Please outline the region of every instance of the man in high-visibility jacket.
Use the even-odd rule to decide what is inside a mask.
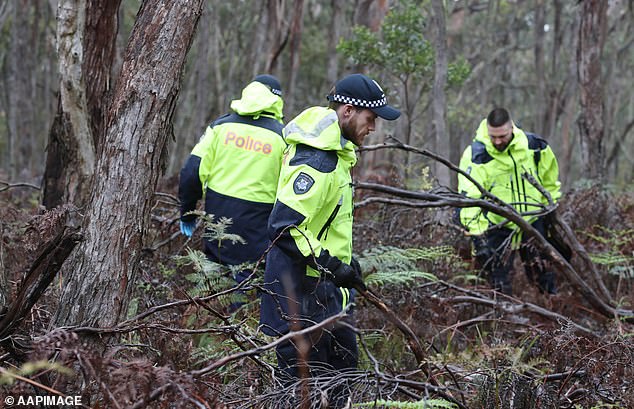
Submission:
[[[236,265],[257,261],[264,253],[268,245],[268,237],[266,230],[268,218],[273,206],[283,153],[286,146],[282,136],[283,101],[280,83],[273,75],[259,75],[242,90],[241,99],[232,101],[231,108],[234,112],[220,117],[209,126],[192,152],[180,173],[179,197],[181,202],[181,232],[190,238],[196,226],[196,216],[188,213],[196,208],[197,201],[205,194],[205,211],[217,221],[224,217],[233,220],[226,232],[239,235],[245,243],[205,239],[204,250],[209,260],[226,265]],[[243,270],[235,278],[239,283],[250,275],[250,270]]]
[[[521,176],[525,173],[531,174],[556,202],[561,196],[557,160],[552,150],[545,140],[515,126],[508,111],[503,108],[496,108],[480,124],[472,144],[466,148],[461,159],[460,167],[485,189],[498,198],[512,206],[544,236],[546,228],[544,217],[538,217],[529,213],[539,211],[548,201],[538,188]],[[508,294],[513,293],[509,273],[512,268],[514,252],[506,251],[518,246],[529,280],[536,280],[540,291],[552,294],[556,293],[555,273],[547,271],[544,261],[546,257],[531,246],[530,241],[522,238],[514,224],[510,223],[499,225],[507,220],[495,213],[483,211],[480,207],[462,208],[459,218],[471,235],[476,257],[494,288]],[[460,192],[471,198],[481,198],[482,194],[474,184],[461,174],[458,179]]]
[[[365,288],[358,263],[352,259],[353,196],[351,170],[356,162],[355,146],[361,146],[366,135],[375,130],[376,116],[389,120],[397,119],[401,112],[388,105],[385,95],[378,83],[361,74],[352,74],[338,81],[327,97],[330,107],[311,107],[302,112],[284,128],[284,137],[289,146],[285,153],[274,208],[269,219],[269,238],[275,243],[267,257],[261,307],[261,325],[264,333],[275,336],[310,326],[343,311],[353,298],[353,288]],[[355,333],[347,327],[336,324],[308,335],[304,341],[308,348],[301,353],[295,340],[280,345],[276,350],[279,368],[294,377],[299,377],[298,366],[303,354],[312,373],[318,369],[342,370],[356,367],[358,356]]]

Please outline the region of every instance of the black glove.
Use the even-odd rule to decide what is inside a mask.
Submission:
[[[337,287],[352,288],[356,288],[364,291],[368,289],[363,282],[361,275],[351,266],[345,263],[341,263],[341,265],[334,271],[332,271],[332,275],[328,277]]]
[[[363,290],[368,290],[363,281],[359,264],[355,259],[352,263],[356,264],[356,268],[343,262],[335,256],[331,256],[327,250],[322,250],[322,252],[316,260],[317,264],[322,267],[310,266],[321,272],[323,277],[332,281],[337,287],[352,288],[357,288]],[[324,267],[327,271],[323,271]]]
[[[356,288],[365,291],[367,290],[367,288],[363,281],[363,277],[362,270],[360,264],[357,259],[356,260],[353,256],[351,259],[350,265],[353,269],[355,273],[355,284],[354,288]]]
[[[360,264],[356,258],[352,257],[351,260],[350,265],[358,276],[362,277],[362,272]]]
[[[475,251],[475,257],[479,264],[483,266],[493,258],[495,253],[488,243],[485,236],[481,235],[479,236],[473,236],[472,240]]]

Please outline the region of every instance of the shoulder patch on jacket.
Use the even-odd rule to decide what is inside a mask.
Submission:
[[[306,145],[298,144],[295,153],[294,157],[290,160],[289,165],[294,166],[305,164],[318,171],[324,173],[329,173],[335,170],[338,162],[338,157],[336,151],[328,151],[322,150]]]
[[[487,151],[484,143],[478,141],[474,141],[471,146],[472,152],[472,156],[471,161],[475,164],[484,164],[490,162],[493,158]]]
[[[299,195],[308,192],[314,183],[314,179],[309,175],[301,171],[293,183],[293,189],[295,193]]]

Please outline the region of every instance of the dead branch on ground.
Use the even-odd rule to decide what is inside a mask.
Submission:
[[[559,271],[564,274],[574,289],[580,293],[599,313],[608,318],[621,318],[629,322],[634,322],[634,311],[618,308],[613,302],[602,290],[598,293],[585,281],[571,264],[529,223],[510,205],[505,203],[490,193],[463,171],[449,161],[429,151],[403,144],[397,141],[396,143],[367,146],[360,148],[360,151],[368,151],[387,148],[404,150],[418,153],[440,162],[469,179],[482,193],[483,199],[472,199],[451,191],[445,191],[437,193],[412,191],[375,183],[355,182],[355,188],[379,192],[402,198],[413,200],[411,207],[444,207],[449,206],[461,208],[468,207],[478,207],[499,215],[513,223],[528,237],[534,239],[534,244],[539,251],[547,255]],[[551,205],[543,207],[543,212],[532,212],[533,215],[546,215],[557,209],[550,199]],[[565,224],[562,220],[554,217],[560,227]],[[581,253],[585,252],[582,247],[574,247]],[[585,255],[588,261],[590,256]],[[572,232],[568,227],[568,232]]]

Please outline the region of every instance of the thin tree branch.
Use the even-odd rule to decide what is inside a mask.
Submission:
[[[25,182],[11,183],[3,181],[0,181],[0,192],[2,192],[8,190],[12,188],[24,187],[29,188],[36,190],[41,190],[40,186],[38,186],[28,183]]]

